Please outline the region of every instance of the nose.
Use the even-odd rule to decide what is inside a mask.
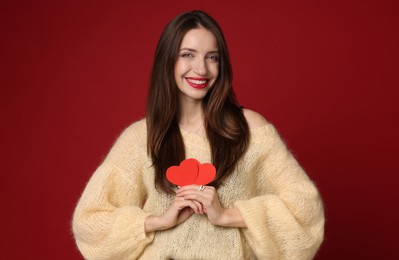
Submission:
[[[207,71],[207,67],[206,63],[204,59],[198,59],[197,61],[196,59],[193,70],[196,74],[201,75],[206,75]]]

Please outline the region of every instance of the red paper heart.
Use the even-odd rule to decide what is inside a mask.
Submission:
[[[199,170],[199,167],[200,163],[195,159],[186,159],[181,162],[179,166],[172,166],[167,169],[166,174],[167,179],[172,183],[179,186],[184,186],[193,184],[197,178]]]
[[[189,158],[181,162],[179,166],[172,166],[167,169],[166,174],[167,179],[172,183],[178,186],[184,186],[193,184],[202,185],[206,185],[214,179],[216,175],[216,170],[214,166],[210,163],[202,164],[194,158]]]
[[[197,178],[195,182],[195,184],[200,185],[206,185],[211,182],[215,178],[216,174],[216,170],[215,166],[209,163],[206,163],[199,166],[199,170]]]

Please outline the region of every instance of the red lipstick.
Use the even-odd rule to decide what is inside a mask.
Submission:
[[[186,77],[185,79],[187,80],[188,84],[194,88],[198,89],[202,89],[208,86],[209,81],[210,80],[206,78],[192,77]]]

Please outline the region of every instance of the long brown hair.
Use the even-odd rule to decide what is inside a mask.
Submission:
[[[151,158],[155,172],[155,186],[170,194],[173,186],[166,179],[166,171],[168,167],[179,164],[185,157],[185,151],[183,139],[179,128],[177,115],[179,111],[178,90],[174,77],[174,68],[178,55],[180,45],[184,36],[189,30],[202,27],[212,32],[217,40],[219,55],[219,73],[218,77],[203,100],[202,105],[206,132],[210,145],[212,162],[218,171],[215,180],[208,185],[219,187],[223,181],[234,169],[237,162],[245,152],[249,142],[249,129],[241,107],[239,106],[232,88],[232,70],[227,46],[222,32],[216,21],[203,11],[194,11],[181,14],[173,19],[165,28],[160,38],[155,54],[148,92],[146,117],[147,127],[147,151]]]

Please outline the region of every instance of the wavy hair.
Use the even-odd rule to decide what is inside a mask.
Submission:
[[[203,100],[202,105],[206,134],[210,144],[212,162],[218,171],[215,180],[209,184],[217,188],[222,184],[224,179],[233,171],[238,161],[246,151],[249,141],[249,129],[241,108],[238,103],[232,87],[232,70],[228,50],[223,33],[215,20],[203,11],[193,11],[181,14],[174,18],[165,28],[161,36],[156,49],[150,80],[147,98],[146,118],[147,128],[147,151],[152,161],[155,172],[155,187],[167,193],[172,193],[173,185],[168,182],[165,174],[168,167],[179,164],[185,157],[185,148],[178,122],[179,103],[178,99],[179,91],[176,84],[174,74],[174,68],[179,52],[179,48],[184,36],[189,30],[201,27],[213,33],[217,41],[219,54],[219,73],[218,77]]]

